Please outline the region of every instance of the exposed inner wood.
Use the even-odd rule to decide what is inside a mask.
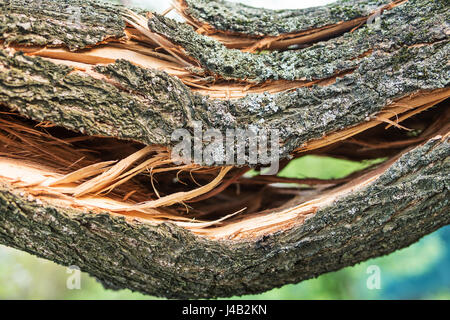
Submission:
[[[302,222],[320,208],[329,204],[339,196],[362,188],[383,173],[401,153],[440,132],[449,130],[449,111],[444,108],[437,108],[433,120],[424,117],[421,124],[426,129],[416,138],[388,143],[366,142],[365,134],[378,125],[383,130],[405,131],[408,124],[386,128],[384,122],[394,123],[396,118],[406,120],[406,115],[422,118],[416,111],[425,111],[448,97],[450,93],[449,89],[418,93],[399,100],[386,108],[376,119],[354,128],[342,131],[306,145],[295,156],[312,153],[331,155],[340,150],[342,141],[354,143],[361,148],[398,148],[394,154],[386,152],[391,158],[380,166],[336,180],[300,179],[283,178],[276,176],[258,176],[251,178],[244,175],[250,168],[224,167],[202,167],[194,164],[174,165],[167,148],[159,146],[144,146],[140,144],[109,138],[89,137],[46,123],[37,123],[23,118],[16,113],[5,110],[0,115],[0,182],[41,202],[49,202],[56,206],[77,208],[93,214],[104,212],[154,224],[168,221],[191,230],[197,234],[216,239],[251,238],[289,228]],[[284,185],[282,183],[294,183],[299,186]],[[355,148],[346,156],[351,158]],[[218,207],[216,201],[221,201],[222,205]]]
[[[354,29],[363,24],[373,15],[377,13],[381,13],[385,10],[389,10],[408,1],[406,0],[398,0],[393,2],[366,16],[321,27],[291,33],[287,33],[276,36],[253,36],[241,33],[219,30],[207,23],[198,20],[188,14],[188,6],[184,0],[174,0],[174,8],[183,16],[187,23],[194,27],[198,33],[207,35],[219,41],[229,48],[238,49],[248,52],[254,52],[264,50],[285,50],[291,48],[299,48],[310,45],[314,43],[332,38]]]
[[[125,31],[127,39],[119,41],[112,39],[83,50],[71,51],[64,47],[41,47],[17,45],[9,45],[11,49],[21,51],[31,56],[38,56],[55,62],[73,67],[78,71],[86,73],[97,78],[105,78],[94,70],[94,66],[111,64],[120,59],[125,59],[140,67],[154,69],[166,72],[170,75],[178,78],[193,91],[217,99],[232,99],[241,98],[250,93],[276,93],[291,90],[302,87],[309,87],[317,84],[325,86],[334,83],[338,77],[342,77],[354,70],[345,70],[326,79],[319,79],[311,81],[301,80],[290,81],[286,80],[271,80],[260,83],[256,83],[245,80],[227,80],[211,74],[197,74],[192,70],[199,70],[199,64],[185,53],[183,48],[173,44],[163,37],[150,31],[147,26],[147,20],[141,16],[129,11],[127,21],[128,25]]]

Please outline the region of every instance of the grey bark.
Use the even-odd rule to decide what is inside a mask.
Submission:
[[[406,247],[439,228],[450,223],[450,157],[449,138],[438,137],[404,155],[375,181],[362,190],[337,199],[333,204],[322,208],[304,223],[289,230],[269,235],[253,241],[212,241],[195,235],[186,230],[168,223],[153,226],[134,220],[128,220],[106,214],[95,214],[60,208],[28,198],[4,185],[0,190],[0,243],[49,259],[63,265],[76,265],[98,279],[109,288],[117,289],[126,288],[148,294],[173,298],[209,298],[258,293],[290,283],[295,283]]]
[[[309,80],[326,79],[340,72],[351,72],[326,86],[314,85],[276,94],[252,94],[240,99],[222,100],[213,99],[194,93],[177,79],[159,71],[141,68],[122,60],[107,66],[97,66],[96,71],[118,82],[116,86],[88,75],[82,77],[71,68],[38,58],[9,53],[1,49],[0,62],[4,67],[0,80],[0,101],[37,121],[50,121],[68,128],[91,134],[109,136],[138,141],[147,144],[170,144],[171,133],[177,128],[193,129],[193,121],[202,121],[204,128],[215,128],[225,132],[226,128],[280,129],[281,157],[286,159],[293,150],[307,142],[322,136],[372,119],[391,102],[417,92],[449,88],[450,79],[448,27],[449,10],[444,1],[412,0],[387,12],[380,31],[364,27],[343,37],[292,53],[275,53],[268,58],[271,62],[267,65],[260,55],[227,49],[218,42],[196,34],[190,27],[155,15],[149,22],[151,28],[179,44],[203,65],[206,71],[224,77],[228,71],[241,78],[269,70],[271,64],[278,70],[293,70]],[[22,28],[26,21],[27,7],[15,1],[14,13],[1,16],[2,21],[0,38],[9,43],[49,44],[64,43],[66,33],[72,34],[75,30],[57,15],[52,16],[51,12],[58,9],[62,2],[49,1],[48,19],[40,18],[38,26]],[[77,44],[69,43],[70,48],[86,48],[86,42],[94,37],[89,30],[94,29],[96,39],[106,39],[111,34],[122,36],[118,30],[124,26],[119,9],[103,5],[105,9],[91,10],[98,19],[83,21],[82,32],[77,33]],[[108,29],[99,27],[107,16],[118,24]],[[45,37],[39,36],[42,28],[55,28],[59,28]],[[52,25],[41,26],[41,21],[54,21]],[[28,93],[25,97],[22,93],[25,87]],[[366,57],[359,56],[365,52],[370,52]],[[36,82],[36,77],[44,81]]]
[[[256,37],[261,36],[276,36],[287,33],[293,33],[326,26],[358,18],[367,16],[393,2],[392,0],[340,0],[324,6],[319,6],[303,9],[272,10],[270,9],[256,8],[241,4],[220,0],[182,0],[178,2],[186,6],[186,13],[200,23],[207,23],[219,31],[243,34]]]
[[[353,33],[299,51],[270,53],[261,55],[227,49],[217,42],[194,33],[192,28],[156,15],[148,21],[150,29],[183,47],[188,54],[199,62],[201,71],[215,80],[225,78],[263,82],[269,80],[309,80],[331,78],[342,72],[349,73],[326,86],[311,86],[277,94],[257,94],[231,100],[216,100],[194,93],[178,79],[160,71],[141,68],[123,60],[94,69],[105,78],[96,78],[60,64],[9,49],[11,45],[63,46],[73,51],[87,49],[107,39],[121,40],[125,37],[122,7],[90,1],[41,1],[42,7],[33,7],[37,2],[16,0],[0,3],[0,39],[4,42],[0,51],[0,103],[35,121],[49,121],[63,127],[86,134],[112,137],[149,144],[170,145],[170,133],[180,126],[192,130],[194,120],[201,121],[204,126],[218,129],[255,127],[259,129],[280,128],[282,141],[282,157],[288,158],[294,149],[309,141],[372,119],[391,102],[418,92],[448,92],[450,78],[448,33],[449,1],[412,0],[388,12],[380,29],[374,30],[364,26]],[[29,252],[64,265],[77,265],[112,289],[127,288],[149,294],[174,298],[201,298],[257,293],[289,283],[294,283],[400,249],[450,222],[449,202],[450,166],[448,136],[431,139],[405,154],[377,179],[361,190],[340,197],[332,204],[320,208],[312,217],[290,229],[253,240],[210,240],[168,223],[153,225],[107,214],[96,214],[60,207],[34,199],[6,184],[0,186],[0,243]],[[81,26],[68,22],[67,9],[71,6],[82,6]]]

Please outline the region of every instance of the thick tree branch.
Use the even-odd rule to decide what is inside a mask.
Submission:
[[[262,237],[256,240],[229,240],[215,241],[196,236],[190,232],[166,222],[155,226],[132,219],[105,214],[96,214],[58,207],[25,196],[3,185],[0,194],[0,243],[55,261],[64,265],[77,265],[84,271],[94,276],[107,286],[116,289],[127,288],[154,295],[176,298],[205,298],[257,293],[289,283],[295,283],[375,257],[389,253],[412,244],[424,235],[450,223],[449,206],[450,167],[448,138],[437,137],[403,156],[376,180],[360,191],[348,194],[320,209],[303,223],[283,232]]]
[[[94,1],[13,1],[0,3],[0,105],[0,242],[64,265],[77,265],[112,289],[127,288],[152,295],[180,298],[202,298],[257,293],[289,283],[294,283],[400,249],[449,222],[450,153],[447,100],[450,95],[448,5],[446,1],[417,0],[401,1],[342,1],[323,8],[276,12],[231,5],[225,2],[177,1],[191,25],[207,23],[211,28],[202,31],[153,13],[148,14]],[[356,148],[377,149],[375,155],[391,157],[383,164],[341,180],[321,181],[321,186],[295,190],[294,195],[284,198],[264,186],[270,179],[241,183],[241,194],[231,191],[249,168],[210,168],[201,163],[178,167],[170,163],[171,132],[182,127],[192,132],[196,122],[223,132],[230,128],[277,129],[280,134],[280,156],[284,163],[305,153],[334,154],[359,159]],[[303,49],[257,53],[252,50],[233,50],[218,34],[266,42],[269,49],[288,49],[279,37],[278,47],[270,47],[276,36],[319,31],[320,37],[308,38]],[[196,174],[203,186],[214,180],[216,189],[197,194],[192,182],[181,184],[178,170],[193,170],[180,175]],[[361,25],[379,5],[386,6],[380,25]],[[89,181],[105,177],[105,186],[82,193],[74,192]],[[260,24],[254,19],[262,14],[273,14],[277,22]],[[347,28],[325,35],[320,31],[345,24]],[[155,157],[130,161],[135,154]],[[153,169],[160,169],[156,189]],[[142,174],[125,181],[132,170]],[[186,213],[183,200],[190,205],[193,212]],[[123,168],[109,176],[105,174],[116,169],[116,163]],[[379,128],[385,122],[397,128]],[[156,206],[170,197],[169,205]],[[349,26],[357,23],[358,28],[350,32]],[[409,124],[416,130],[405,134]],[[159,201],[158,187],[165,193]],[[216,20],[215,8],[223,13]]]

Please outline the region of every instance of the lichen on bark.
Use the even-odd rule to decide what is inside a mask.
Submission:
[[[450,167],[448,138],[437,137],[405,154],[377,179],[359,191],[339,197],[336,201],[319,210],[303,224],[297,225],[291,229],[250,240],[227,240],[213,241],[193,234],[170,223],[151,225],[138,220],[59,207],[36,199],[4,185],[0,186],[0,243],[28,252],[64,265],[76,265],[98,279],[107,287],[115,289],[126,288],[148,294],[173,298],[203,298],[222,297],[262,292],[289,283],[295,283],[375,257],[387,254],[415,242],[422,236],[450,223],[449,207]]]
[[[280,79],[320,79],[326,82],[279,93],[250,94],[240,99],[213,99],[198,93],[164,71],[141,67],[121,58],[113,63],[77,68],[22,52],[23,46],[58,46],[80,53],[89,52],[89,47],[100,42],[123,39],[125,26],[120,7],[92,1],[75,2],[86,4],[82,14],[92,12],[92,19],[81,20],[83,30],[75,31],[64,10],[69,2],[41,1],[48,10],[33,11],[31,6],[37,3],[18,0],[12,12],[0,12],[0,104],[36,121],[43,121],[88,135],[103,136],[169,146],[172,131],[183,127],[193,132],[193,121],[200,121],[204,127],[224,131],[230,128],[279,129],[281,141],[280,158],[287,158],[298,147],[313,140],[372,120],[397,99],[431,92],[448,92],[450,77],[448,30],[448,1],[411,0],[385,13],[378,28],[363,26],[354,31],[301,50],[253,54],[227,49],[217,42],[195,33],[192,28],[155,14],[149,21],[149,27],[182,47],[220,82],[224,78],[257,83]],[[65,265],[77,265],[110,288],[127,288],[148,294],[176,298],[205,298],[257,293],[289,283],[294,283],[403,248],[442,226],[449,224],[450,150],[448,132],[439,127],[440,135],[412,148],[368,177],[364,184],[351,186],[351,191],[337,194],[333,202],[318,201],[318,207],[297,221],[261,235],[253,236],[238,232],[232,238],[199,236],[170,222],[161,222],[84,208],[67,206],[45,197],[35,198],[5,179],[0,184],[0,243],[23,250]],[[337,5],[336,19],[349,19],[365,12],[346,12],[342,2]],[[282,209],[269,209],[259,213],[270,216]],[[326,198],[336,188],[319,194]],[[345,1],[351,7],[355,1]],[[342,71],[337,78],[331,77]]]
[[[255,8],[242,4],[219,0],[185,0],[187,14],[200,22],[209,24],[217,30],[228,32],[235,32],[255,36],[276,36],[285,33],[291,33],[314,28],[318,28],[361,17],[365,17],[380,8],[392,2],[392,0],[339,0],[333,3],[323,6],[314,7],[303,9],[295,9],[275,10],[260,8]]]
[[[181,45],[186,52],[200,63],[204,71],[226,79],[236,79],[259,83],[269,80],[310,80],[327,78],[344,71],[350,70],[358,66],[362,57],[371,50],[393,51],[405,46],[434,42],[448,38],[448,29],[449,10],[445,0],[411,0],[383,13],[380,24],[364,25],[353,32],[346,33],[341,37],[316,44],[302,50],[256,54],[226,48],[219,42],[209,37],[197,34],[190,26],[155,14],[149,21],[150,29],[165,36],[175,43]],[[118,41],[125,38],[123,12],[122,7],[92,0],[87,7],[78,2],[45,0],[26,3],[22,0],[8,1],[2,4],[0,15],[0,37],[6,44],[13,43],[31,45],[63,46],[75,50],[92,46],[103,41]],[[80,12],[74,15],[72,11],[77,8]]]

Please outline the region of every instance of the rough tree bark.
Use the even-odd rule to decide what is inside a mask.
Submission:
[[[204,126],[224,131],[228,128],[280,129],[280,158],[288,159],[313,151],[342,155],[346,140],[385,121],[406,118],[432,108],[437,116],[415,143],[406,143],[384,164],[354,181],[330,192],[330,201],[322,201],[312,211],[302,212],[276,229],[230,237],[209,236],[189,230],[169,221],[155,223],[140,217],[67,206],[31,195],[7,179],[0,179],[0,243],[28,252],[64,265],[76,265],[102,282],[106,287],[116,289],[127,288],[148,294],[173,298],[205,298],[262,292],[289,283],[295,283],[403,248],[450,222],[450,156],[447,99],[450,95],[449,36],[450,9],[447,0],[371,1],[345,1],[321,8],[277,12],[243,7],[220,1],[177,1],[177,5],[191,26],[161,16],[94,1],[36,1],[14,0],[0,3],[0,104],[14,113],[37,123],[46,122],[86,135],[107,137],[147,145],[162,145],[170,148],[172,131],[180,127],[193,131],[194,121],[201,121]],[[364,23],[379,8],[384,9],[380,23],[374,26]],[[297,198],[285,205],[297,209],[304,200]],[[224,87],[237,88],[238,96],[230,97]],[[245,40],[245,45],[235,45],[238,38]],[[267,17],[267,21],[259,24],[258,16]],[[81,16],[73,18],[74,7]],[[268,52],[254,52],[263,48]]]

